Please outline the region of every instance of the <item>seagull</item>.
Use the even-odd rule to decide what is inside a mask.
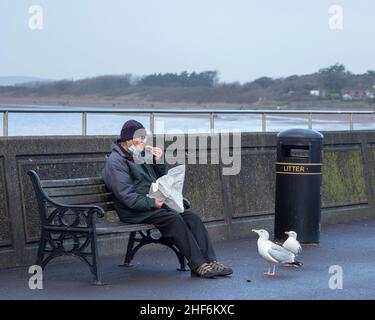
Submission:
[[[288,231],[290,232],[284,232],[289,236],[288,239],[283,243],[283,247],[293,253],[297,256],[302,252],[302,248],[300,244],[297,239],[297,233],[293,231]]]
[[[257,243],[258,249],[259,254],[269,263],[269,268],[265,275],[274,276],[275,274],[275,270],[276,264],[280,263],[286,265],[292,265],[297,267],[301,265],[301,263],[295,260],[295,254],[280,246],[270,241],[269,240],[269,234],[266,230],[262,229],[259,230],[255,229],[251,230],[259,235]],[[271,268],[274,270],[271,273]]]

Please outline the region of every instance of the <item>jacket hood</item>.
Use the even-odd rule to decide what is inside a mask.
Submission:
[[[119,154],[121,156],[125,158],[130,161],[134,161],[132,154],[126,151],[120,146],[120,142],[122,142],[122,140],[120,139],[116,140],[112,143],[112,151]],[[144,149],[141,153],[141,156],[145,156],[145,152]]]
[[[121,139],[119,139],[114,141],[113,140],[112,147],[112,152],[118,153],[120,156],[132,161],[133,161],[133,159],[131,155],[123,150],[120,145]]]

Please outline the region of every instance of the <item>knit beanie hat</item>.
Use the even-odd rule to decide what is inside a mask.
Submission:
[[[129,120],[124,123],[120,135],[121,141],[125,141],[130,140],[134,138],[147,135],[147,133],[143,125],[139,122],[135,120]]]

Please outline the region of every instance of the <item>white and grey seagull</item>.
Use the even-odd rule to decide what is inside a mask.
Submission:
[[[297,239],[297,233],[294,231],[290,231],[288,232],[284,232],[289,236],[288,239],[283,243],[283,247],[289,251],[295,254],[295,256],[297,256],[302,252],[302,248],[298,240]]]
[[[264,273],[267,275],[274,276],[275,274],[275,270],[276,264],[290,265],[298,267],[302,264],[295,260],[295,254],[280,246],[274,243],[269,240],[269,234],[266,230],[262,229],[259,230],[255,229],[251,230],[259,235],[257,243],[259,255],[264,258],[269,263],[269,267],[268,272]],[[272,267],[273,271],[271,272]]]

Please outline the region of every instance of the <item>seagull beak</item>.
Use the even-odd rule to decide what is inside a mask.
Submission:
[[[288,235],[289,235],[289,232],[285,231],[287,232],[283,232]]]
[[[250,230],[253,232],[258,233],[258,230],[254,229]]]

